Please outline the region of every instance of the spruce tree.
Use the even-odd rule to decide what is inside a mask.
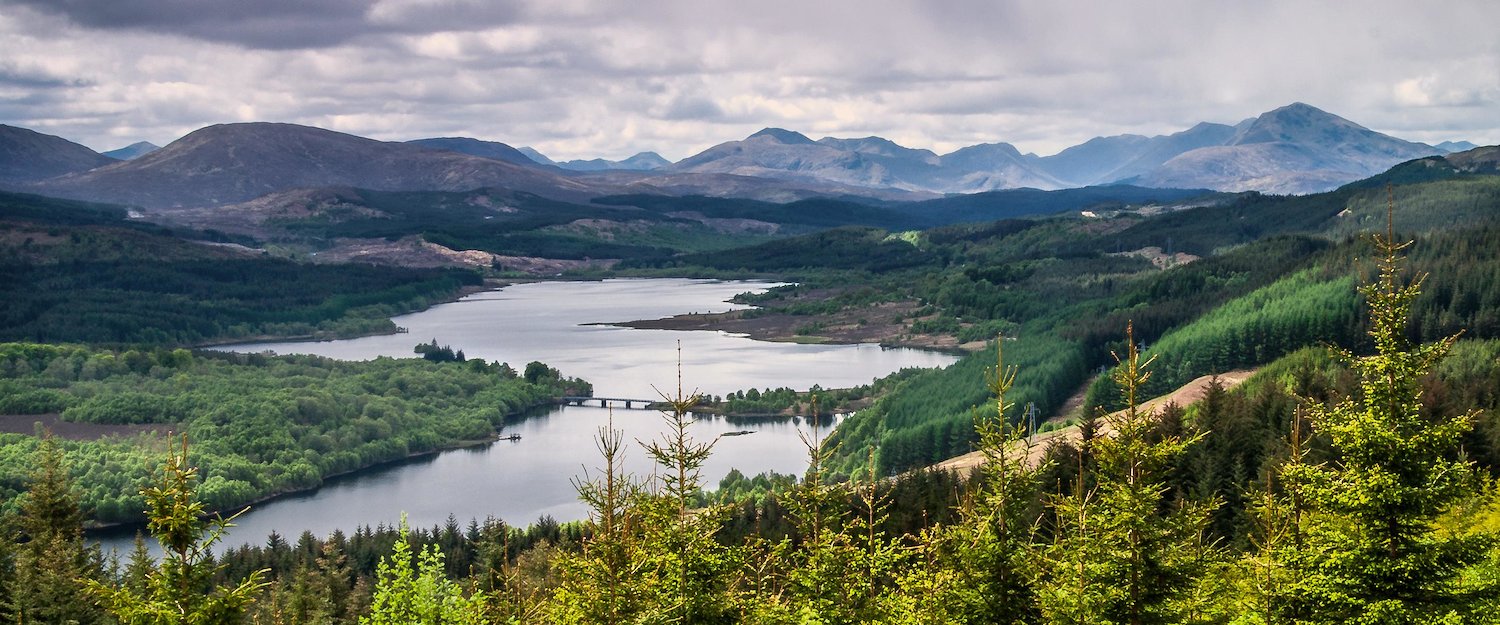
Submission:
[[[1286,613],[1317,623],[1477,623],[1495,616],[1474,613],[1478,598],[1497,592],[1496,580],[1468,579],[1465,574],[1496,543],[1494,534],[1446,535],[1433,527],[1436,518],[1478,492],[1474,466],[1459,453],[1459,441],[1471,429],[1473,415],[1427,416],[1422,409],[1422,382],[1456,342],[1457,336],[1422,345],[1412,345],[1407,332],[1412,304],[1420,291],[1422,276],[1402,285],[1402,250],[1411,243],[1397,243],[1391,231],[1373,239],[1380,256],[1378,280],[1359,289],[1366,298],[1375,353],[1361,358],[1341,349],[1337,354],[1359,377],[1359,394],[1331,404],[1311,406],[1311,424],[1330,439],[1337,458],[1324,464],[1290,463],[1282,469],[1283,479],[1305,497],[1307,515],[1299,522],[1300,548],[1288,555],[1287,564],[1300,582],[1288,590]]]
[[[1208,561],[1202,539],[1211,505],[1197,502],[1166,503],[1165,473],[1193,440],[1158,435],[1156,414],[1139,410],[1137,392],[1149,378],[1149,360],[1142,363],[1132,330],[1128,325],[1126,356],[1120,359],[1113,379],[1121,390],[1125,408],[1105,419],[1110,432],[1082,443],[1095,459],[1095,486],[1089,489],[1082,474],[1075,482],[1075,493],[1053,499],[1057,522],[1055,540],[1046,553],[1039,599],[1046,623],[1103,623],[1133,625],[1181,622],[1197,609],[1189,604],[1194,586]]]
[[[1013,407],[1005,398],[1013,383],[1018,369],[1003,363],[1004,336],[996,341],[996,367],[986,371],[986,383],[994,401],[994,411],[977,412],[974,418],[979,450],[986,461],[980,466],[977,486],[966,494],[959,509],[960,521],[928,534],[924,547],[934,552],[937,566],[952,570],[952,578],[941,590],[941,605],[935,605],[949,622],[1026,624],[1039,622],[1041,617],[1033,582],[1036,557],[1041,553],[1037,533],[1041,516],[1039,478],[1040,450],[1034,449],[1023,426],[1011,423],[1008,414]],[[940,580],[924,570],[912,582]]]
[[[610,625],[632,622],[645,610],[644,581],[639,574],[644,559],[640,547],[640,521],[636,507],[642,494],[634,478],[623,471],[623,433],[613,428],[612,412],[610,422],[596,433],[595,442],[604,463],[593,478],[574,481],[579,497],[590,509],[591,534],[583,541],[580,551],[563,553],[557,566],[562,579],[552,597],[550,618],[553,622]],[[527,612],[523,598],[517,597],[507,602],[519,618]]]
[[[3,610],[9,621],[21,623],[86,625],[103,621],[104,614],[88,591],[86,580],[99,580],[102,575],[102,561],[97,548],[85,547],[82,532],[84,518],[79,506],[79,497],[67,472],[61,448],[50,435],[43,435],[35,453],[35,463],[28,480],[28,490],[21,499],[18,522],[20,543],[15,549],[10,595],[3,603]]]
[[[722,505],[694,509],[702,491],[701,470],[711,453],[713,444],[696,441],[688,429],[694,419],[692,411],[703,397],[697,392],[683,393],[679,345],[678,381],[675,394],[659,393],[669,408],[662,413],[668,429],[661,440],[644,444],[647,454],[658,466],[656,490],[649,496],[641,498],[638,508],[644,533],[643,547],[647,550],[644,574],[650,581],[653,619],[685,623],[707,623],[728,622],[734,612],[730,596],[730,572],[737,568],[738,551],[717,542],[714,537],[726,511]]]
[[[205,505],[195,497],[197,469],[188,465],[188,444],[184,434],[180,450],[171,444],[157,484],[142,491],[147,503],[148,530],[159,542],[164,552],[161,564],[150,566],[141,589],[129,584],[119,587],[91,581],[90,588],[106,609],[123,625],[213,625],[235,622],[265,584],[260,580],[266,571],[256,571],[238,583],[229,585],[216,585],[213,576],[224,568],[212,562],[211,546],[222,539],[224,529],[232,526],[232,517],[205,520]]]

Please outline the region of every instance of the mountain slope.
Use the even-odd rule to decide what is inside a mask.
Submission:
[[[571,160],[555,164],[564,169],[574,171],[607,171],[611,170],[652,171],[668,166],[672,163],[654,152],[641,152],[619,161],[613,161],[601,158],[582,160]]]
[[[219,205],[247,200],[270,192],[301,187],[347,186],[380,190],[467,190],[482,187],[496,187],[530,192],[549,197],[581,198],[604,194],[591,186],[538,168],[443,150],[434,150],[403,143],[388,143],[312,127],[271,123],[241,123],[210,126],[192,133],[149,155],[90,171],[48,180],[34,187],[35,191],[55,196],[133,204],[149,208]]]
[[[1182,153],[1128,182],[1146,186],[1171,187],[1203,187],[1227,191],[1255,190],[1276,193],[1309,193],[1332,189],[1342,184],[1380,173],[1401,162],[1441,153],[1437,148],[1388,136],[1302,103],[1294,103],[1242,123],[1224,145],[1204,147]]]
[[[504,143],[461,137],[446,137],[411,140],[406,143],[432,149],[445,150],[527,166],[533,166],[538,164],[522,152]]]
[[[111,158],[97,153],[86,147],[59,137],[40,133],[24,128],[0,124],[0,185],[17,185],[41,180],[70,173],[84,171],[117,162]]]

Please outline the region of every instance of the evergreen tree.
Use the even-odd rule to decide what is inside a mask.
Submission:
[[[1038,595],[1045,621],[1055,623],[1104,623],[1134,625],[1183,622],[1197,608],[1187,603],[1212,549],[1201,542],[1211,506],[1191,501],[1168,505],[1164,474],[1192,441],[1158,434],[1156,414],[1139,410],[1137,392],[1148,379],[1150,361],[1141,362],[1132,327],[1127,326],[1127,352],[1113,376],[1127,407],[1105,419],[1110,432],[1082,444],[1092,451],[1096,464],[1095,487],[1087,488],[1082,477],[1076,480],[1074,494],[1053,499],[1057,518],[1056,537],[1044,559],[1045,577]]]
[[[83,516],[79,506],[79,497],[67,472],[62,451],[51,435],[43,435],[35,453],[35,463],[28,479],[28,490],[21,500],[18,522],[20,544],[15,550],[10,595],[2,606],[9,620],[19,623],[86,625],[103,621],[103,612],[89,594],[85,580],[99,580],[102,576],[102,560],[96,547],[86,547],[82,537]]]
[[[1434,519],[1478,492],[1474,466],[1458,453],[1458,443],[1471,427],[1473,415],[1429,416],[1421,408],[1423,380],[1453,346],[1457,336],[1422,345],[1412,345],[1407,334],[1412,302],[1419,295],[1422,276],[1403,286],[1401,252],[1409,243],[1398,244],[1390,231],[1373,239],[1381,258],[1378,280],[1360,288],[1368,303],[1375,353],[1361,358],[1342,350],[1339,355],[1359,376],[1359,394],[1329,405],[1311,406],[1312,425],[1329,437],[1337,454],[1335,461],[1319,464],[1290,463],[1282,469],[1284,479],[1304,496],[1308,513],[1300,520],[1301,545],[1287,557],[1299,583],[1289,589],[1288,612],[1312,623],[1460,623],[1494,619],[1494,614],[1475,614],[1476,599],[1500,591],[1496,580],[1468,579],[1464,572],[1483,559],[1488,547],[1495,544],[1496,534],[1447,535],[1434,528]]]
[[[643,546],[647,549],[645,574],[650,581],[653,618],[682,623],[708,623],[727,622],[734,612],[730,598],[730,574],[737,566],[737,551],[714,540],[714,535],[723,519],[725,508],[715,505],[693,509],[702,492],[701,470],[711,453],[713,444],[696,441],[688,430],[694,418],[691,411],[702,400],[698,392],[684,394],[682,389],[679,346],[679,367],[676,394],[659,393],[670,409],[662,413],[668,428],[662,439],[645,445],[647,454],[659,467],[656,492],[640,499],[638,507],[643,531]]]
[[[643,580],[639,574],[642,557],[640,546],[640,520],[635,506],[642,494],[635,480],[623,472],[623,433],[612,427],[612,412],[610,422],[596,433],[595,443],[605,463],[595,478],[575,482],[579,496],[590,508],[590,522],[593,532],[584,542],[580,551],[564,555],[558,565],[562,579],[553,596],[551,620],[561,623],[591,623],[610,625],[631,622],[645,609]],[[525,611],[518,599],[515,612]]]
[[[1004,399],[1013,385],[1018,369],[1004,366],[1003,353],[1004,337],[998,338],[995,368],[986,372],[987,389],[995,399],[993,414],[977,413],[974,419],[979,448],[984,457],[977,488],[971,489],[961,504],[959,523],[929,534],[927,541],[938,551],[941,565],[952,568],[955,574],[940,603],[946,620],[951,622],[1024,624],[1040,622],[1040,615],[1033,581],[1036,557],[1041,549],[1036,536],[1041,513],[1038,477],[1041,451],[1033,448],[1023,426],[1011,423],[1007,414],[1013,406]]]
[[[225,586],[213,584],[213,576],[224,567],[212,564],[211,546],[222,539],[224,529],[232,526],[233,517],[205,520],[205,505],[194,496],[197,468],[188,466],[187,438],[184,434],[179,452],[174,445],[170,447],[157,484],[142,491],[147,503],[148,530],[161,544],[164,553],[160,566],[151,566],[141,590],[128,585],[119,587],[91,581],[89,587],[106,609],[124,625],[214,625],[235,622],[262,587],[264,571],[256,571],[237,584]]]

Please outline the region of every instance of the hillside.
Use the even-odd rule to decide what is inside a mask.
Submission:
[[[1379,173],[1400,162],[1442,153],[1440,149],[1384,135],[1302,103],[1296,103],[1269,112],[1240,124],[1223,145],[1207,146],[1184,152],[1128,181],[1146,186],[1202,187],[1225,191],[1253,190],[1281,194],[1326,191],[1345,183]]]
[[[467,190],[482,187],[500,187],[552,197],[584,198],[605,193],[603,189],[529,166],[414,145],[383,142],[316,128],[287,124],[247,123],[218,125],[200,129],[156,151],[136,159],[41,182],[32,187],[36,192],[60,197],[131,204],[151,209],[220,205],[248,200],[268,193],[300,187],[357,187],[381,190]]]
[[[114,163],[115,159],[97,153],[86,147],[59,137],[44,134],[28,129],[0,124],[0,186],[15,188],[31,182],[75,172],[80,172]]]

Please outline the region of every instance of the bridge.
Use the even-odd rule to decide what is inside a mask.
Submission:
[[[662,399],[641,399],[606,397],[582,396],[564,396],[559,398],[559,404],[584,406],[591,402],[598,402],[600,407],[621,406],[627,409],[652,409],[652,404],[662,403]]]

